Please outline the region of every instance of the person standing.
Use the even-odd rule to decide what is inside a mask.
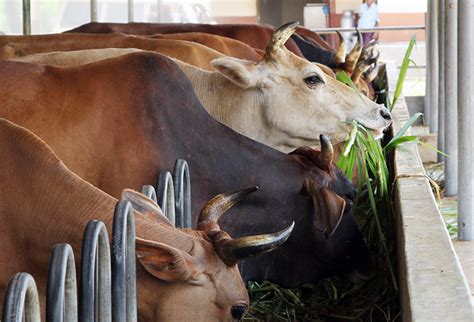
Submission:
[[[372,28],[378,26],[380,21],[378,13],[378,7],[374,0],[364,0],[359,9],[359,13],[358,28]],[[373,39],[378,40],[378,33],[370,32],[364,32],[362,33],[364,44],[366,44]]]

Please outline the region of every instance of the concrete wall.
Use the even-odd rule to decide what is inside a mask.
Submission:
[[[324,3],[324,0],[257,0],[257,9],[259,18],[261,23],[265,23],[273,25],[278,26],[286,22],[295,20],[303,24],[303,14],[304,6],[309,3]]]
[[[395,183],[393,200],[397,226],[397,251],[399,259],[399,277],[400,297],[403,321],[473,321],[473,307],[466,278],[463,272],[442,218],[438,209],[428,181],[425,176],[416,145],[406,143],[400,146],[395,150],[394,171]],[[402,96],[393,111],[393,132],[397,133],[409,118],[405,100]]]

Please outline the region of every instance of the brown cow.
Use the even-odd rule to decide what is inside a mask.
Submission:
[[[117,34],[96,35],[76,34],[56,34],[54,35],[16,36],[0,36],[0,59],[6,59],[40,53],[62,51],[69,51],[86,49],[109,48],[135,48],[145,50],[154,51],[162,54],[188,63],[194,66],[207,70],[214,70],[210,62],[214,59],[226,56],[210,48],[194,42],[180,40],[154,39]]]
[[[242,274],[247,279],[269,279],[289,287],[339,273],[354,273],[358,276],[368,276],[368,252],[349,209],[354,189],[336,167],[318,162],[317,152],[309,153],[309,159],[300,154],[289,156],[238,134],[212,119],[200,104],[187,78],[171,60],[149,52],[131,54],[91,64],[70,68],[61,68],[6,61],[0,62],[0,96],[2,100],[0,115],[31,129],[51,145],[68,167],[88,181],[117,198],[124,187],[139,189],[142,185],[154,182],[160,170],[170,169],[177,158],[183,158],[188,161],[192,175],[192,209],[195,214],[209,198],[220,192],[258,184],[262,189],[234,210],[240,214],[233,221],[223,218],[222,227],[236,236],[266,230],[262,229],[295,222],[295,234],[277,252],[244,260]],[[310,194],[304,186],[316,183],[319,187]],[[325,236],[333,231],[331,238]],[[314,205],[315,201],[323,204]]]
[[[261,50],[265,50],[267,45],[270,41],[274,32],[274,28],[268,25],[246,24],[210,24],[156,23],[103,23],[91,22],[66,32],[69,33],[121,33],[137,35],[147,35],[175,33],[198,32],[218,35],[238,40],[245,43],[250,46]],[[299,57],[303,56],[297,45],[290,39],[285,45],[289,50]]]
[[[137,240],[137,256],[140,263],[137,270],[138,315],[140,321],[236,321],[240,319],[248,306],[248,296],[236,264],[237,260],[252,254],[269,250],[282,243],[288,237],[292,227],[273,235],[264,235],[232,240],[217,224],[216,220],[221,213],[209,215],[224,206],[229,207],[242,197],[242,193],[233,193],[228,200],[209,203],[201,216],[200,226],[202,230],[178,230],[171,225],[153,202],[142,195],[128,189],[123,196],[142,212],[135,212]],[[44,305],[46,289],[47,268],[52,247],[57,243],[71,243],[77,259],[80,258],[82,233],[88,221],[93,219],[102,220],[111,231],[112,221],[116,200],[78,177],[67,169],[50,148],[39,138],[27,130],[5,120],[0,119],[0,242],[2,246],[2,256],[0,260],[0,300],[2,304],[9,277],[17,271],[25,271],[34,275]]]
[[[190,32],[188,33],[159,34],[150,36],[150,38],[183,40],[187,41],[196,42],[213,49],[227,56],[254,61],[259,61],[263,57],[264,51],[259,49],[253,48],[243,42],[230,38],[217,35],[195,32]]]

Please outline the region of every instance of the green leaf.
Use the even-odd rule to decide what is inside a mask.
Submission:
[[[403,136],[408,129],[409,128],[416,122],[419,117],[423,115],[423,113],[415,113],[415,114],[411,116],[411,117],[398,132],[390,141],[384,148],[385,153],[387,153],[393,146],[389,148],[393,143],[393,142],[398,140],[399,138]]]
[[[402,63],[400,70],[394,95],[392,103],[390,105],[390,110],[392,110],[396,103],[402,91],[403,85],[407,72],[410,62],[410,58],[413,48],[416,43],[416,35],[413,35],[410,41],[403,60]]]
[[[402,143],[407,142],[409,142],[418,141],[418,137],[415,135],[412,135],[408,136],[402,136],[395,140],[391,140],[389,144],[384,147],[385,152],[389,152]]]
[[[358,97],[362,99],[362,95],[361,94],[355,85],[352,80],[349,76],[345,71],[340,71],[336,73],[336,79],[344,84],[348,85],[360,96]]]

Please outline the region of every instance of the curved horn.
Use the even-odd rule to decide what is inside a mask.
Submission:
[[[251,188],[240,190],[234,192],[224,193],[218,195],[214,197],[205,205],[201,211],[198,222],[198,229],[205,231],[216,230],[220,230],[217,222],[222,215],[247,195],[258,190],[258,186],[256,186]]]
[[[289,237],[294,227],[295,223],[293,221],[291,225],[280,231],[275,233],[244,237],[233,239],[223,239],[216,245],[216,249],[223,262],[230,266],[235,264],[240,260],[250,256],[256,255],[265,252],[271,251],[283,244]]]
[[[334,149],[329,139],[326,135],[322,134],[320,136],[321,148],[321,152],[319,156],[319,162],[318,162],[320,167],[323,168],[329,172],[330,171],[330,167],[333,161],[334,151]]]
[[[379,72],[380,66],[379,64],[374,64],[376,65],[372,68],[369,68],[365,75],[365,80],[370,83],[376,78]]]
[[[267,54],[271,53],[274,49],[282,47],[291,36],[296,30],[299,24],[297,21],[293,21],[285,24],[279,27],[273,34],[269,44],[266,49],[266,54]]]
[[[345,65],[343,69],[351,75],[354,70],[357,62],[359,58],[362,51],[362,43],[363,41],[362,36],[359,30],[357,29],[356,28],[357,36],[358,38],[356,43],[349,54],[346,57]]]
[[[336,64],[336,66],[345,62],[345,51],[346,51],[344,39],[339,31],[337,31],[337,33],[339,37],[339,46],[334,56],[334,60]]]
[[[368,61],[362,60],[360,60],[357,64],[355,69],[351,76],[351,81],[352,79],[353,83],[357,85],[358,84],[363,73],[365,73],[369,68],[372,64],[372,60],[370,58]]]

